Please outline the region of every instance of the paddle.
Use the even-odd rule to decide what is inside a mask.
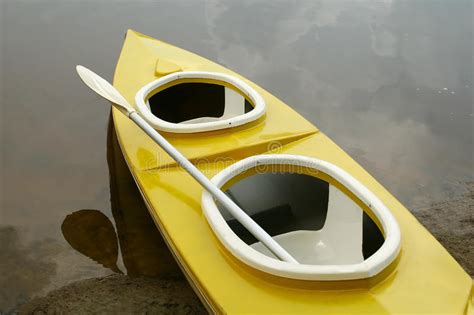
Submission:
[[[120,93],[108,82],[90,70],[82,66],[78,65],[76,69],[79,75],[86,85],[104,98],[112,102],[113,107],[114,106],[133,121],[180,165],[184,169],[195,179],[219,202],[225,207],[234,218],[238,221],[258,240],[263,244],[277,257],[283,261],[294,263],[299,263],[284,249],[244,211],[234,202],[218,187],[214,184],[185,157],[143,119]]]

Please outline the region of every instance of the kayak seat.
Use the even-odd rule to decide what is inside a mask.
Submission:
[[[315,231],[303,230],[292,231],[272,237],[299,262],[307,264],[327,265],[340,264],[353,264],[362,262],[364,258],[362,247],[363,212],[358,205],[342,192],[334,186],[329,185],[329,193],[328,210],[325,223],[322,229]],[[260,242],[249,245],[254,249],[272,258],[277,258]]]
[[[226,192],[231,198],[235,202],[250,215],[252,219],[264,229],[269,235],[274,236],[297,230],[321,230],[325,224],[328,208],[329,185],[326,181],[305,174],[291,173],[276,173],[256,174],[247,177],[232,185]],[[252,244],[258,241],[251,233],[228,213],[226,209],[219,205],[220,210],[232,231],[248,245]]]
[[[223,86],[224,92],[224,108],[222,116],[218,117],[200,117],[183,121],[179,124],[193,124],[198,123],[213,122],[239,116],[245,114],[246,110],[246,101],[244,97],[240,94],[229,88]]]

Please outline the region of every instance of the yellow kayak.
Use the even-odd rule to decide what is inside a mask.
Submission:
[[[224,314],[275,313],[338,314],[357,313],[394,314],[407,313],[472,314],[472,279],[414,216],[348,155],[317,128],[265,90],[228,69],[192,53],[133,31],[129,29],[115,72],[114,85],[151,125],[217,185],[222,187],[237,204],[249,212],[249,216],[286,250],[291,260],[284,259],[218,203],[183,169],[134,123],[114,108],[113,115],[116,132],[123,154],[155,222],[179,264],[198,295],[210,312]]]

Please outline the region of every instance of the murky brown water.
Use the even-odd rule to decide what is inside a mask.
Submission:
[[[76,1],[0,1],[0,89],[2,152],[1,156],[0,267],[0,312],[9,310],[31,297],[80,279],[106,275],[118,270],[132,274],[153,274],[161,271],[172,272],[174,267],[168,257],[160,260],[156,254],[163,252],[163,243],[146,241],[158,237],[126,169],[116,167],[120,159],[109,142],[109,161],[119,159],[107,165],[107,136],[108,106],[82,85],[74,70],[75,64],[84,64],[111,79],[126,28],[130,28],[190,50],[230,67],[274,93],[314,123],[354,157],[409,208],[418,208],[464,193],[466,182],[473,180],[472,3],[468,1],[384,1],[366,0],[354,1],[260,2],[136,1],[130,4],[123,1],[82,2]],[[97,246],[85,246],[84,234],[93,235]]]

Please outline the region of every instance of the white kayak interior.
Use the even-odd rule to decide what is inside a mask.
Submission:
[[[370,209],[380,223],[384,236],[381,245],[368,257],[364,258],[362,247],[363,241],[363,209],[347,195],[332,184],[328,184],[327,202],[327,213],[322,227],[316,228],[308,223],[308,219],[303,216],[300,221],[304,228],[288,231],[271,236],[299,263],[291,263],[278,260],[261,242],[249,243],[240,238],[229,225],[229,214],[219,208],[215,201],[209,193],[204,192],[202,198],[202,207],[209,224],[218,238],[235,257],[252,267],[271,274],[288,278],[310,280],[346,280],[367,278],[376,275],[388,266],[398,255],[400,248],[400,232],[398,224],[392,214],[380,200],[363,185],[345,171],[329,162],[302,156],[279,154],[253,156],[240,161],[223,170],[211,180],[220,187],[238,175],[250,169],[264,165],[291,165],[325,173],[331,177],[353,194]],[[273,205],[285,202],[277,197],[283,193],[279,187],[272,196],[273,200],[268,204]],[[300,194],[293,202],[300,202],[304,198]],[[245,205],[247,200],[239,198],[239,202]],[[289,182],[288,189],[296,189]],[[240,196],[238,189],[232,192]],[[262,205],[270,200],[261,200]],[[252,216],[252,210],[248,209],[248,214]],[[254,194],[258,194],[258,189],[254,189]],[[258,199],[254,206],[258,207]],[[265,183],[259,183],[259,188]],[[318,203],[316,199],[310,202]],[[269,198],[262,195],[262,199]]]
[[[274,239],[294,257],[299,263],[306,264],[322,265],[341,264],[352,264],[361,263],[364,259],[362,249],[362,226],[363,212],[357,204],[333,185],[329,185],[329,195],[327,215],[323,228],[315,231],[305,230],[298,230],[274,236]],[[257,242],[249,246],[270,257],[277,259],[261,242]]]
[[[230,128],[246,124],[250,122],[254,121],[264,115],[266,110],[266,105],[262,97],[252,87],[242,80],[234,76],[221,73],[193,71],[183,71],[169,74],[146,85],[137,92],[135,99],[136,104],[139,112],[150,125],[158,130],[176,133],[191,133],[209,131]],[[206,80],[213,80],[217,82],[222,82],[232,87],[222,86],[224,93],[224,105],[222,116],[216,117],[204,116],[177,122],[168,121],[159,117],[153,113],[150,104],[150,94],[162,87],[175,81],[190,79],[195,81],[201,79],[204,86]],[[249,99],[253,107],[250,111],[246,111],[246,98]],[[199,95],[190,95],[191,98],[195,96],[195,106],[199,106]],[[189,107],[189,112],[196,108]],[[213,95],[208,95],[212,99]]]

